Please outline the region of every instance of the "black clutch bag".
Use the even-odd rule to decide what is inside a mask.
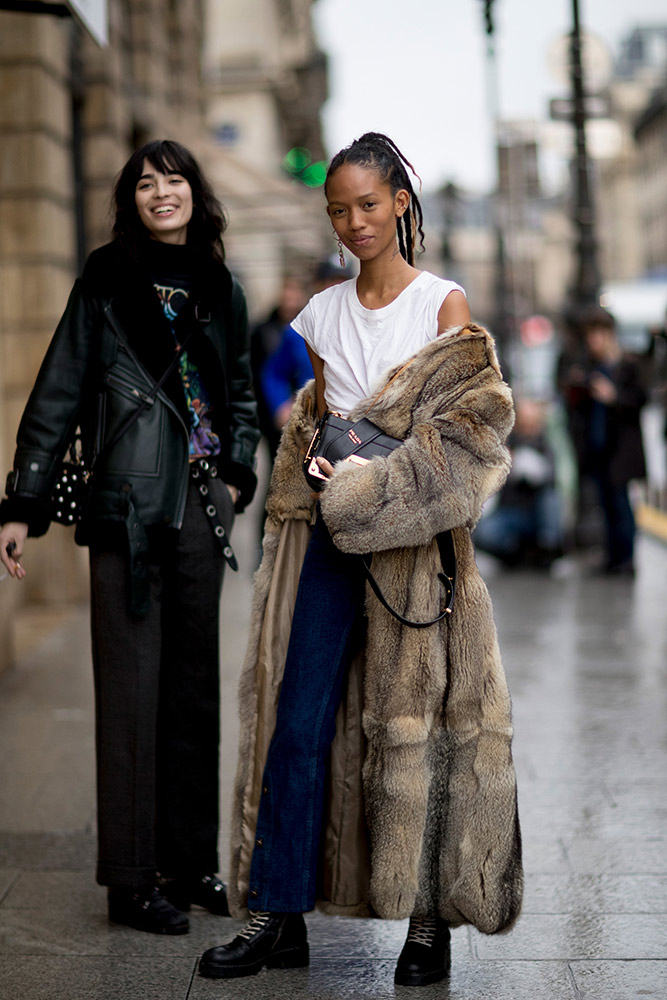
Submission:
[[[320,492],[328,479],[316,461],[318,457],[324,458],[333,465],[342,460],[361,466],[376,456],[386,457],[403,444],[402,440],[389,436],[365,416],[357,421],[350,421],[331,411],[326,411],[317,426],[303,462],[305,478],[313,490]],[[445,602],[440,612],[435,618],[425,621],[413,621],[403,616],[387,602],[371,570],[372,555],[360,555],[361,566],[375,595],[388,612],[402,624],[412,628],[425,628],[436,624],[452,613],[456,586],[456,556],[452,531],[443,531],[436,536],[442,567],[438,577],[445,590]],[[394,380],[413,362],[414,358],[404,364],[393,376],[373,401],[366,411],[370,411]]]
[[[319,493],[327,480],[316,460],[320,456],[334,465],[341,460],[362,466],[373,457],[389,455],[393,450],[403,444],[401,440],[387,435],[369,419],[364,417],[357,421],[350,421],[331,411],[326,411],[318,424],[306,454],[303,465],[305,477],[311,487]]]
[[[317,426],[303,462],[304,473],[308,483],[315,491],[320,492],[327,480],[316,461],[317,457],[323,457],[333,465],[340,461],[346,461],[360,466],[377,456],[386,456],[405,442],[385,434],[379,427],[365,417],[355,422],[350,421],[331,411],[326,411]],[[403,625],[413,628],[424,628],[437,624],[452,612],[456,585],[456,558],[452,532],[446,531],[436,535],[443,571],[437,575],[444,587],[446,600],[439,614],[431,620],[415,621],[406,618],[388,603],[371,570],[372,555],[360,555],[361,566],[373,591],[386,610]]]

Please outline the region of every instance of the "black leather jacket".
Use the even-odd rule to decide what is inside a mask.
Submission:
[[[77,529],[77,541],[85,545],[105,522],[123,522],[127,525],[181,527],[187,493],[189,462],[189,420],[179,372],[176,368],[156,397],[122,438],[109,450],[103,450],[121,424],[167,368],[173,355],[173,339],[149,276],[114,242],[93,252],[74,288],[43,362],[19,426],[14,467],[7,480],[7,498],[0,507],[0,521],[27,521],[30,535],[42,535],[49,526],[48,503],[61,460],[77,425],[81,426],[84,454],[102,453],[95,465],[90,513]],[[188,307],[177,317],[181,341],[188,329],[195,328],[186,348],[205,376],[223,449],[217,460],[220,477],[241,490],[237,511],[249,503],[255,489],[254,456],[259,436],[251,375],[246,303],[242,287],[223,265],[201,259],[194,261],[196,278]]]

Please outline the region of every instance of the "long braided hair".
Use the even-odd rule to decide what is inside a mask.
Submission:
[[[424,252],[423,215],[421,206],[408,175],[406,167],[421,181],[413,166],[389,137],[379,132],[367,132],[343,149],[333,157],[327,172],[325,184],[325,192],[329,180],[336,170],[344,164],[354,164],[374,170],[378,173],[382,180],[390,185],[392,196],[402,189],[407,190],[410,195],[410,201],[407,211],[396,220],[398,245],[401,254],[410,265],[414,265],[416,243],[419,238],[419,253]]]

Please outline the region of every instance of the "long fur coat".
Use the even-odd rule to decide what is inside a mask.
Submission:
[[[506,930],[520,911],[523,883],[514,768],[511,755],[511,710],[488,593],[477,571],[470,534],[486,499],[503,484],[510,466],[505,441],[514,421],[511,394],[501,375],[491,337],[481,328],[471,324],[428,343],[390,384],[367,415],[387,433],[404,440],[406,445],[361,467],[340,463],[321,495],[321,512],[336,544],[343,552],[373,553],[373,571],[390,603],[405,616],[423,621],[437,616],[442,601],[436,533],[453,528],[458,570],[455,611],[440,624],[420,630],[403,627],[368,590],[366,647],[350,671],[332,748],[321,858],[319,906],[327,912],[393,918],[438,913],[454,926],[469,922],[487,934]],[[232,822],[232,853],[229,892],[233,915],[245,916],[249,874],[264,764],[273,727],[299,574],[316,503],[302,473],[302,460],[317,418],[313,382],[301,391],[283,436],[269,491],[263,561],[256,576],[249,643],[240,683],[241,738]],[[373,396],[351,415],[361,417]]]

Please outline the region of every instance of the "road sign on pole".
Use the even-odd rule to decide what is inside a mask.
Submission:
[[[596,118],[607,118],[611,116],[610,102],[607,95],[585,95],[583,99],[584,112],[587,119]],[[575,101],[570,98],[556,98],[549,101],[550,118],[553,120],[574,121],[575,111]]]
[[[67,0],[67,4],[78,17],[82,23],[100,47],[105,47],[108,43],[108,17],[107,0]]]

